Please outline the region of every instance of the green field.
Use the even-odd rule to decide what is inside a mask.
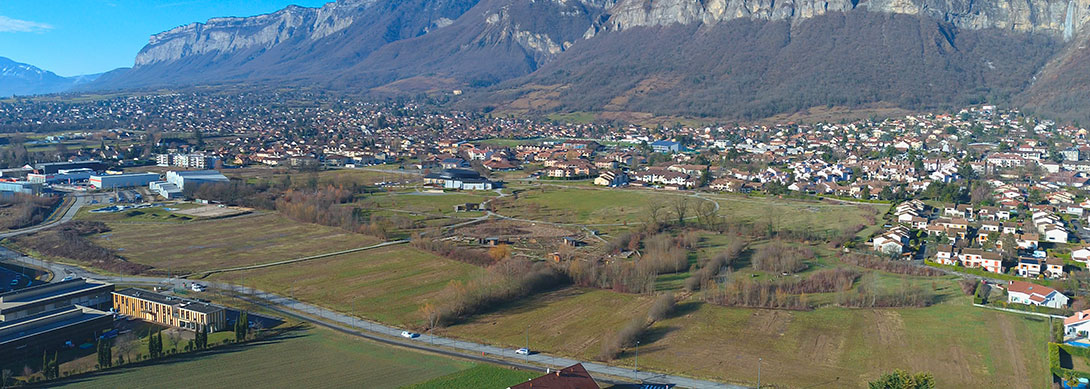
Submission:
[[[437,389],[460,388],[503,388],[518,384],[542,375],[542,372],[536,372],[516,370],[490,365],[481,364],[466,370],[430,380],[426,382],[408,386],[407,389]]]
[[[104,388],[137,387],[145,388],[218,387],[264,388],[271,387],[312,387],[335,388],[344,387],[395,388],[446,376],[473,367],[470,363],[442,357],[412,352],[370,342],[324,329],[316,328],[266,341],[240,346],[227,346],[191,356],[187,355],[144,366],[120,369],[66,381],[55,387]]]
[[[112,230],[93,238],[97,244],[117,250],[119,255],[130,261],[156,267],[161,271],[171,270],[176,274],[229,267],[272,262],[372,245],[378,242],[377,238],[348,232],[337,228],[297,222],[276,214],[266,214],[177,224],[155,224],[107,223]]]
[[[769,310],[719,307],[696,301],[682,302],[673,317],[655,324],[641,340],[639,366],[663,372],[697,376],[751,385],[756,381],[757,359],[763,357],[762,382],[792,387],[837,382],[833,387],[859,387],[880,374],[897,368],[934,373],[941,387],[1040,387],[1047,381],[1046,348],[1049,327],[1046,320],[970,307],[967,297],[958,297],[928,308],[882,309],[850,309],[829,307],[808,311]],[[645,314],[650,298],[596,290],[567,289],[537,297],[508,308],[444,330],[453,336],[511,347],[522,347],[529,326],[531,349],[590,360],[601,348],[601,341],[635,315]],[[632,366],[635,353],[626,352],[614,365]]]
[[[423,324],[423,318],[417,311],[425,301],[434,298],[452,280],[466,280],[483,272],[482,268],[442,258],[427,252],[403,245],[348,254],[300,263],[246,271],[216,274],[212,278],[240,285],[250,286],[322,305],[326,307],[358,316],[396,325],[413,326]]]
[[[108,204],[94,204],[83,208],[78,211],[74,218],[80,220],[122,223],[182,223],[200,220],[201,218],[188,215],[178,214],[167,210],[163,207],[154,207],[135,209],[117,212],[108,212],[98,213],[90,211],[111,206]],[[190,203],[180,203],[176,204],[170,204],[165,207],[179,210],[200,207],[204,205]]]
[[[880,223],[870,223],[864,215],[871,214],[878,217],[887,210],[888,205],[878,204],[870,205],[846,204],[834,204],[825,202],[728,195],[706,196],[719,202],[721,208],[719,214],[746,221],[760,223],[771,223],[774,230],[817,230],[838,229],[859,225],[865,226],[864,232],[870,231],[874,228],[880,228]]]
[[[685,198],[677,194],[639,190],[621,190],[560,188],[546,185],[542,189],[530,189],[519,194],[517,199],[508,197],[495,201],[498,213],[509,216],[560,223],[599,224],[636,224],[649,220],[648,212],[652,204],[659,204],[663,207],[660,213],[660,219],[670,214],[669,207],[678,199]],[[689,198],[694,203],[698,203],[702,200]]]
[[[462,213],[454,215],[454,206],[459,204],[472,203],[479,203],[495,197],[495,193],[487,192],[454,192],[434,193],[412,192],[393,192],[389,193],[379,194],[367,196],[363,201],[372,205],[369,209],[404,211],[406,212],[432,214],[451,214],[451,216],[479,216],[484,214],[480,212]]]

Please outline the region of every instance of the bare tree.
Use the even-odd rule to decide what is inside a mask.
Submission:
[[[704,227],[713,230],[717,228],[718,214],[715,203],[711,201],[704,201],[696,209],[699,221]]]
[[[119,353],[128,361],[132,361],[131,352],[134,351],[137,345],[135,336],[132,332],[121,335],[117,339],[117,345]]]
[[[175,352],[177,352],[179,342],[181,341],[181,335],[180,330],[176,329],[168,330],[168,338]]]
[[[653,200],[648,203],[648,215],[650,219],[649,222],[651,224],[658,224],[662,211],[666,206],[657,200]]]
[[[689,208],[689,199],[686,197],[678,197],[673,204],[673,207],[678,220],[678,225],[683,225]]]

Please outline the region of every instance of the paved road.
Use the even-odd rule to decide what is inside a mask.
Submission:
[[[81,207],[86,204],[86,200],[84,196],[80,195],[69,195],[62,207],[67,206],[67,207],[58,219],[55,213],[52,218],[41,224],[31,227],[0,233],[0,239],[31,233],[52,227],[58,224],[70,221],[74,217]]]

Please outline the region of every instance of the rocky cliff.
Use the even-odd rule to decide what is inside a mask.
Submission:
[[[799,0],[621,0],[609,11],[607,19],[587,32],[586,37],[592,37],[601,30],[622,31],[633,27],[665,26],[673,24],[712,24],[737,19],[784,21],[795,23],[831,12],[845,12],[857,9],[873,12],[924,16],[949,23],[958,28],[976,30],[993,28],[1020,32],[1049,34],[1069,39],[1079,32],[1090,16],[1090,0],[989,0],[985,1],[961,0]]]
[[[1090,0],[340,0],[318,8],[289,7],[275,13],[244,18],[221,18],[179,27],[151,37],[130,70],[112,73],[92,87],[104,89],[195,85],[239,82],[314,85],[357,92],[412,93],[431,90],[470,89],[461,101],[469,108],[494,108],[535,112],[582,110],[638,111],[663,114],[752,118],[820,106],[886,104],[918,109],[982,102],[1011,103],[1028,88],[1038,95],[1056,95],[1054,89],[1089,72],[1072,52],[1087,42]],[[1090,104],[1066,95],[1064,112],[1075,112]]]

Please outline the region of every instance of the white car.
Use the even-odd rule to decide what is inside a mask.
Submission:
[[[191,290],[195,292],[203,292],[206,290],[206,286],[200,284],[194,283],[191,286]]]
[[[412,339],[420,336],[419,334],[409,331],[402,331],[401,336],[407,338]]]
[[[521,355],[530,355],[530,350],[527,348],[520,348],[516,350],[515,349],[515,353]]]

